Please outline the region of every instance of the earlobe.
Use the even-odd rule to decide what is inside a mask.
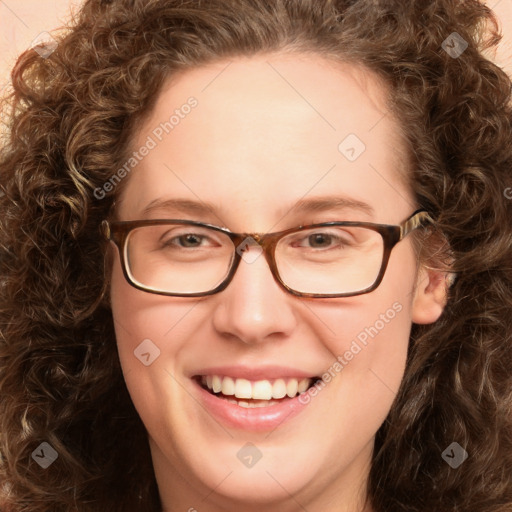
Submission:
[[[417,324],[429,324],[435,322],[441,315],[447,302],[448,290],[451,283],[451,274],[422,267],[418,274],[412,309],[412,321]]]

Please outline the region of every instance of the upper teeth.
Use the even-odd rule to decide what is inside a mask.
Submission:
[[[279,399],[287,396],[291,398],[295,397],[297,393],[301,393],[307,390],[312,382],[312,379],[308,378],[301,379],[291,378],[284,379],[280,378],[273,381],[266,380],[252,381],[241,378],[234,379],[226,376],[208,375],[201,378],[202,383],[215,393],[221,392],[225,395],[233,395],[237,398],[244,399],[257,399],[264,400]]]

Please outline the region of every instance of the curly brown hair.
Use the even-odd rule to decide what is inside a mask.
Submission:
[[[135,128],[150,111],[165,80],[178,72],[212,62],[266,52],[294,51],[362,65],[381,76],[390,87],[389,108],[401,123],[410,154],[410,182],[418,204],[429,212],[451,248],[452,270],[457,273],[443,316],[432,325],[413,325],[405,376],[388,418],[377,433],[369,483],[369,500],[376,512],[503,512],[512,510],[512,204],[512,139],[511,82],[504,72],[481,54],[499,41],[496,21],[491,11],[476,0],[205,0],[87,0],[64,33],[54,34],[59,47],[46,59],[32,49],[23,53],[12,72],[14,92],[4,105],[8,129],[0,157],[0,314],[0,486],[2,511],[24,512],[105,511],[161,511],[146,432],[126,389],[116,350],[114,323],[108,300],[110,262],[106,260],[107,244],[98,228],[123,190],[123,182],[101,200],[94,195],[126,160]],[[440,454],[456,440],[470,455],[457,471],[444,462]],[[59,456],[46,472],[30,457],[43,442],[49,443]],[[457,59],[442,44],[454,31],[469,45]]]

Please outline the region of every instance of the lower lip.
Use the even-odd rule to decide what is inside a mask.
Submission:
[[[265,431],[274,430],[300,413],[307,407],[308,403],[304,404],[299,401],[299,395],[293,398],[282,400],[284,402],[264,407],[245,408],[229,402],[226,400],[218,397],[207,391],[194,379],[195,385],[199,388],[200,398],[205,407],[213,416],[224,424],[236,428],[253,431]]]

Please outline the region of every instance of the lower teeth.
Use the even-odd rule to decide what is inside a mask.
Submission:
[[[255,400],[251,399],[250,401],[239,400],[216,394],[217,397],[244,408],[252,408],[272,406],[277,404],[282,400]]]

